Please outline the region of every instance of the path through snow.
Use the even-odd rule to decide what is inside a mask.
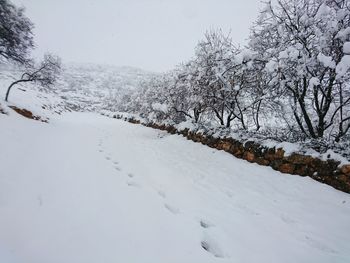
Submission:
[[[148,262],[152,263],[215,262],[319,262],[350,262],[350,196],[307,178],[281,174],[267,167],[263,167],[237,159],[228,154],[188,141],[182,137],[92,114],[74,113],[65,115],[47,124],[33,121],[14,115],[0,117],[0,160],[0,262],[15,263],[45,263]]]

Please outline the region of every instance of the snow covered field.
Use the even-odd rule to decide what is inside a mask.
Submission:
[[[12,112],[9,116],[0,114],[0,263],[79,263],[142,262],[146,263],[247,262],[306,262],[350,262],[350,195],[303,177],[281,174],[267,167],[263,167],[237,159],[230,155],[186,140],[182,137],[90,113],[69,113],[51,118],[49,124],[26,119]]]

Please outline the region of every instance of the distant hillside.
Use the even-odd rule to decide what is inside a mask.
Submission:
[[[78,110],[82,110],[95,111],[107,106],[110,108],[117,104],[120,100],[122,96],[131,92],[139,87],[141,82],[147,80],[156,74],[136,68],[128,67],[120,67],[103,65],[87,64],[66,64],[63,73],[56,85],[56,89],[66,101]]]
[[[140,83],[156,75],[155,73],[148,72],[137,68],[90,64],[64,64],[62,74],[51,90],[44,90],[39,86],[30,83],[16,86],[11,93],[10,100],[20,105],[27,106],[25,102],[30,93],[30,97],[41,96],[45,92],[48,96],[55,92],[54,98],[59,101],[60,105],[72,110],[81,111],[98,111],[103,108],[113,109],[116,108],[122,97],[133,91],[139,87]],[[23,71],[23,69],[10,65],[1,64],[0,67],[0,96],[4,97],[8,86],[13,81],[19,78]],[[52,100],[40,98],[37,105],[43,104],[48,105]],[[30,99],[31,103],[37,99]],[[26,95],[21,94],[26,91]],[[42,91],[39,93],[35,91]]]

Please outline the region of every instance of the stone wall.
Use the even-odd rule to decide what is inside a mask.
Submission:
[[[256,143],[257,142],[249,141],[244,143],[232,138],[216,138],[212,136],[199,133],[192,132],[187,129],[179,131],[174,126],[161,125],[154,123],[142,124],[142,125],[156,129],[166,131],[171,134],[180,134],[192,141],[201,143],[215,149],[223,150],[233,155],[238,158],[247,160],[249,162],[271,167],[275,170],[284,173],[293,174],[303,176],[308,176],[319,182],[327,184],[337,189],[350,194],[350,164],[339,167],[340,162],[330,159],[326,161],[309,156],[296,153],[286,156],[284,150],[281,148],[269,148]],[[137,124],[141,124],[140,121],[130,118],[125,118],[119,115],[113,115],[114,118],[122,119],[131,123]]]

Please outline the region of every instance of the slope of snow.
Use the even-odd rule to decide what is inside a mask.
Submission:
[[[19,79],[23,72],[21,69],[14,66],[8,65],[0,64],[0,106],[2,105],[5,109],[7,105],[8,106],[15,106],[22,109],[26,109],[31,111],[34,115],[38,115],[44,119],[50,118],[52,115],[56,115],[68,110],[67,104],[65,100],[63,100],[53,87],[51,88],[43,89],[40,85],[33,83],[18,84],[12,87],[9,98],[7,104],[4,100],[7,89],[12,82]]]
[[[8,116],[0,115],[0,136],[0,262],[13,263],[45,263],[148,262],[152,263],[207,262],[338,262],[350,262],[350,196],[307,178],[281,174],[267,167],[263,167],[237,159],[228,154],[186,140],[182,137],[90,113],[66,113],[58,117],[53,116],[48,124],[30,120],[12,113]]]

